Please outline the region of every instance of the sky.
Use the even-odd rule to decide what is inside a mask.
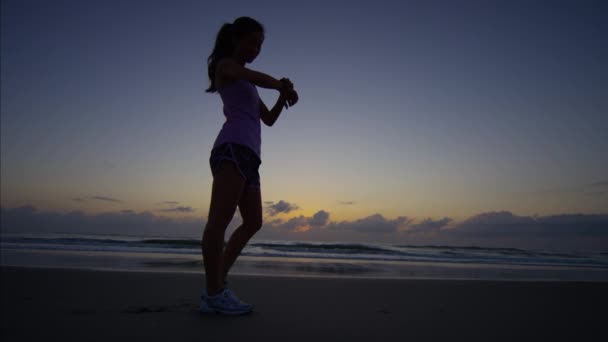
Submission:
[[[299,94],[299,103],[283,112],[273,127],[262,125],[262,161],[260,171],[265,223],[258,237],[298,240],[380,241],[433,244],[446,243],[527,246],[578,246],[608,249],[608,43],[608,5],[605,1],[230,1],[55,1],[7,0],[1,2],[1,181],[2,231],[39,229],[110,233],[200,236],[207,217],[213,179],[207,158],[224,121],[220,96],[203,92],[209,85],[206,64],[220,26],[241,16],[251,16],[265,25],[265,39],[259,57],[247,67],[278,78],[289,77]],[[270,108],[279,96],[276,90],[257,88],[263,101]],[[230,229],[241,224],[238,210]]]

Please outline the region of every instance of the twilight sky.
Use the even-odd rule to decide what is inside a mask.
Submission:
[[[260,56],[249,67],[277,77],[290,77],[301,98],[297,105],[283,112],[273,127],[262,126],[262,163],[260,170],[266,224],[259,237],[395,241],[430,243],[451,242],[441,231],[473,224],[529,224],[551,236],[554,225],[567,220],[570,237],[589,239],[608,235],[608,61],[608,4],[603,1],[229,1],[38,1],[4,0],[1,15],[1,198],[4,229],[17,229],[8,223],[55,216],[60,231],[71,217],[110,233],[113,229],[92,223],[105,217],[134,223],[116,232],[199,235],[208,212],[212,180],[208,162],[210,150],[224,120],[220,95],[207,93],[206,61],[221,25],[243,15],[257,18],[267,30]],[[269,108],[277,100],[277,91],[257,88]],[[519,226],[514,242],[531,237]],[[185,223],[191,225],[167,233],[166,228]],[[148,229],[147,222],[164,222]]]

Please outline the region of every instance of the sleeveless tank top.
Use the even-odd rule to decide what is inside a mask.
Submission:
[[[214,143],[213,148],[214,148],[225,142],[231,142],[244,145],[252,149],[261,161],[261,130],[259,104],[260,99],[255,85],[247,80],[239,79],[225,85],[221,88],[217,90],[220,95],[223,102],[223,112],[226,119]]]

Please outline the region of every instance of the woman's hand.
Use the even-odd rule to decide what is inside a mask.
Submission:
[[[282,86],[280,90],[282,92],[285,90],[289,89],[293,89],[293,83],[287,78],[281,78],[280,81],[282,84]]]
[[[292,106],[296,104],[299,98],[297,92],[293,89],[289,90],[287,90],[281,93],[279,97],[280,101],[283,102],[283,106],[284,106],[286,110],[289,106]]]
[[[287,95],[286,102],[286,108],[288,108],[288,106],[292,106],[296,104],[297,103],[299,98],[297,93],[294,88],[285,95]]]
[[[293,83],[287,78],[283,78],[280,80],[283,84],[283,86],[280,90],[280,98],[284,103],[285,109],[296,104],[299,98],[297,93],[293,88]]]

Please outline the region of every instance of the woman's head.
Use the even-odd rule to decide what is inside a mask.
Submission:
[[[216,63],[222,58],[229,57],[233,57],[243,64],[252,62],[260,52],[264,37],[264,29],[261,23],[250,17],[239,17],[232,23],[226,23],[222,25],[217,35],[214,48],[208,59],[208,74],[211,85],[205,92],[216,92],[214,77]]]

